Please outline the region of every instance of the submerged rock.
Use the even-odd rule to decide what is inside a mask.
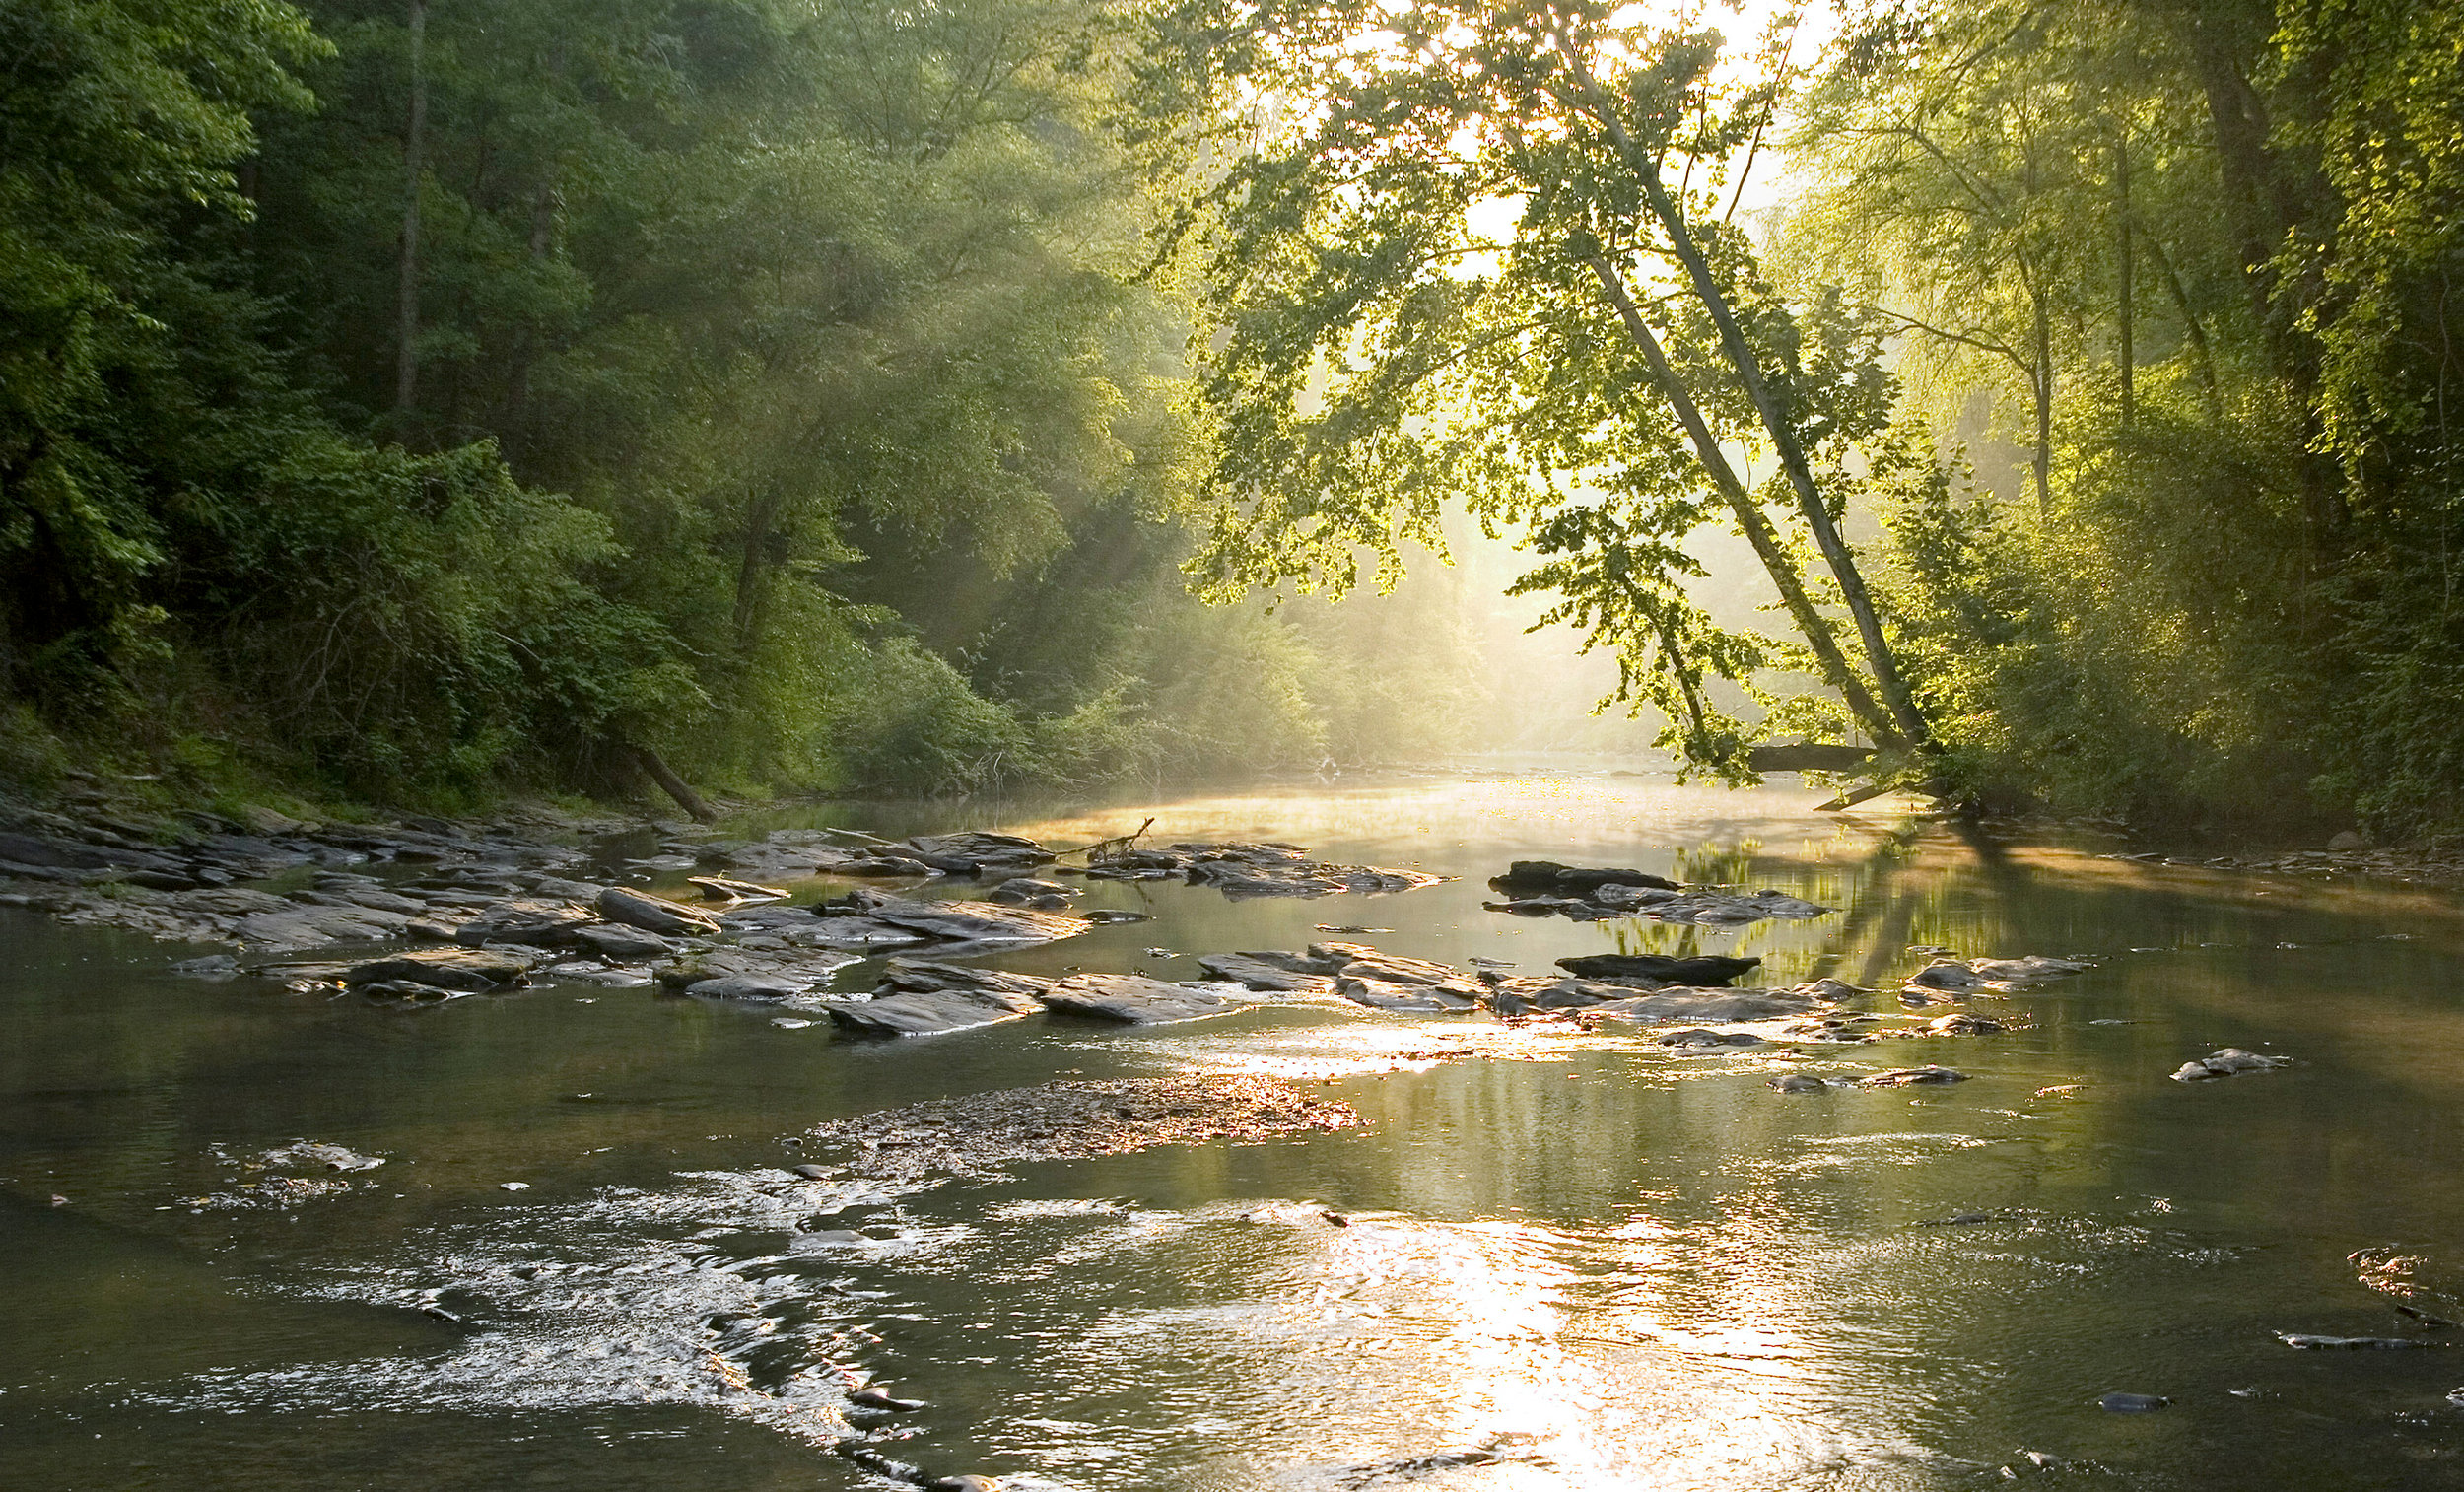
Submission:
[[[2234,1048],[2227,1048],[2185,1063],[2170,1075],[2174,1081],[2193,1082],[2225,1077],[2247,1072],[2269,1070],[2293,1064],[2293,1058],[2269,1056]]]
[[[1289,1083],[1259,1076],[1218,1075],[1071,1081],[925,1102],[831,1121],[805,1131],[809,1141],[850,1151],[848,1170],[856,1180],[910,1182],[922,1179],[998,1175],[1001,1167],[1027,1161],[1085,1158],[1171,1143],[1192,1143],[1220,1138],[1253,1142],[1289,1134],[1346,1127],[1358,1122],[1358,1115],[1347,1105],[1311,1096]]]
[[[2302,1350],[2404,1350],[2446,1347],[2452,1344],[2412,1338],[2343,1336],[2287,1332],[2276,1332],[2277,1337],[2287,1346]]]
[[[2085,963],[2032,955],[2018,959],[1938,960],[1910,977],[1906,985],[1913,990],[1964,991],[1982,988],[2008,992],[2084,972],[2095,966]]]
[[[2170,1406],[2173,1401],[2168,1397],[2126,1392],[2108,1392],[2099,1399],[2099,1406],[2108,1412],[2125,1413],[2151,1412]]]
[[[1657,1044],[1666,1047],[1707,1050],[1724,1050],[1767,1045],[1764,1039],[1751,1033],[1718,1031],[1702,1028],[1687,1028],[1663,1035],[1657,1039]]]
[[[1786,1094],[1808,1094],[1828,1091],[1830,1085],[1820,1078],[1799,1073],[1787,1073],[1771,1078],[1768,1082],[1769,1087]]]
[[[1667,922],[1725,925],[1776,918],[1806,918],[1827,915],[1833,910],[1770,889],[1745,894],[1718,887],[1688,887],[1639,870],[1573,868],[1553,861],[1519,861],[1489,883],[1511,899],[1487,905],[1489,910],[1525,916],[1562,916],[1583,921],[1634,916]]]
[[[1726,1025],[1780,1019],[1805,1013],[1815,1006],[1815,1000],[1789,990],[1711,988],[1670,986],[1644,994],[1593,1004],[1579,1013],[1584,1021],[1607,1020],[1660,1024]]]

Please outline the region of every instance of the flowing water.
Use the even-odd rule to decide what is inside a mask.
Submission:
[[[891,831],[994,826],[1076,844],[1155,819],[1162,838],[1286,838],[1326,857],[1463,877],[1403,896],[1233,902],[1208,887],[1093,883],[1087,901],[1156,916],[989,962],[1025,971],[1136,970],[1199,979],[1189,955],[1348,936],[1401,954],[1544,971],[1554,957],[1612,949],[1757,953],[1769,985],[1825,974],[1890,990],[1935,945],[1970,955],[2087,956],[2096,969],[2028,993],[1968,1002],[2014,1031],[1777,1053],[1671,1054],[1648,1040],[1454,1017],[1271,1007],[1147,1031],[1039,1020],[904,1043],[851,1042],[781,1009],[561,984],[413,1010],[167,975],[185,950],[1,912],[0,1485],[50,1488],[860,1488],[896,1485],[839,1455],[845,1387],[863,1378],[931,1404],[864,1425],[898,1461],[1038,1489],[1950,1488],[2040,1479],[2154,1488],[2464,1486],[2464,1352],[2291,1350],[2275,1332],[2441,1339],[2358,1283],[2350,1252],[2396,1245],[2435,1275],[2464,1262],[2464,1004],[2458,905],[2423,890],[2149,865],[2084,848],[1998,846],[1879,816],[1841,820],[1790,788],[1731,793],[1621,774],[1454,780],[1203,796],[1066,813],[880,805],[801,818]],[[794,1179],[787,1137],[824,1120],[922,1100],[1086,1076],[1272,1073],[1357,1108],[1360,1126],[1262,1144],[1170,1146],[915,1190]],[[1788,890],[1842,911],[1730,933],[1644,923],[1517,919],[1482,910],[1486,876],[1530,855]],[[329,1196],[249,1194],[240,1159],[303,1136],[385,1159]],[[1782,1068],[1848,1074],[1936,1060],[1972,1074],[1953,1088],[1781,1095],[1765,1085]],[[2192,1086],[2166,1080],[2178,1063],[2227,1044],[2297,1058],[2296,1066]],[[2156,1413],[2106,1413],[2110,1391],[2169,1397]]]

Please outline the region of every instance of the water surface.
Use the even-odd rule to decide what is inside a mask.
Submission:
[[[2103,846],[1999,846],[1888,816],[1816,815],[1808,791],[1679,788],[1661,777],[1560,775],[1272,790],[1070,810],[881,804],[796,817],[893,832],[992,826],[1078,844],[1156,818],[1160,837],[1293,839],[1326,857],[1462,877],[1399,897],[1233,902],[1204,887],[1094,884],[1086,901],[1156,916],[991,963],[1199,977],[1190,955],[1344,937],[1416,957],[1521,966],[1606,949],[1752,952],[1774,985],[1823,974],[1891,989],[1930,947],[2092,958],[2088,975],[1970,1007],[2017,1027],[2004,1035],[1846,1047],[1829,1055],[1673,1056],[1648,1041],[1448,1018],[1280,1007],[1145,1032],[1036,1020],[931,1040],[865,1044],[777,1023],[781,1009],[558,985],[412,1010],[168,976],[183,949],[7,912],[0,1118],[0,1481],[52,1488],[666,1488],[687,1476],[752,1489],[893,1486],[832,1453],[848,1383],[871,1379],[931,1401],[876,1443],[934,1473],[985,1471],[1014,1488],[1943,1488],[2050,1477],[2153,1488],[2440,1487],[2464,1484],[2464,1357],[2450,1351],[2293,1352],[2273,1333],[2421,1334],[2355,1279],[2351,1251],[2395,1244],[2449,1269],[2464,1253],[2464,1021],[2456,904],[2421,890],[2130,863]],[[1172,1147],[906,1192],[790,1179],[787,1137],[825,1119],[1052,1079],[1195,1071],[1276,1073],[1356,1106],[1360,1127],[1267,1144]],[[1842,911],[1740,931],[1513,918],[1481,910],[1486,875],[1534,854],[1792,892]],[[386,1158],[343,1194],[239,1208],[190,1205],[246,1178],[229,1161],[303,1136]],[[1934,1059],[1973,1075],[1951,1089],[1781,1096],[1764,1085],[1782,1067],[1849,1075]],[[2165,1079],[2181,1061],[2227,1044],[2298,1058],[2286,1070],[2192,1086]],[[2100,1410],[2115,1390],[2172,1398],[2151,1415]],[[1472,1446],[1497,1458],[1476,1466],[1418,1459]]]

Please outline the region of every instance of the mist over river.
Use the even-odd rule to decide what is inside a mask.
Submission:
[[[1199,981],[1197,956],[1340,939],[1471,970],[1612,951],[1756,955],[1755,987],[1832,977],[1876,991],[1848,1004],[1907,1027],[1898,986],[1936,955],[2087,960],[2080,976],[1951,1004],[2008,1028],[1986,1035],[1686,1051],[1653,1030],[1289,1003],[1146,1029],[1039,1017],[925,1039],[855,1040],[806,1007],[561,983],[418,1006],[172,976],[168,965],[205,950],[1,910],[0,1485],[49,1489],[888,1489],[902,1484],[844,1451],[1029,1492],[1377,1488],[1936,1489],[2032,1482],[2149,1488],[2429,1488],[2464,1485],[2464,1332],[2428,1322],[2464,1272],[2464,906],[2420,888],[2130,861],[2119,843],[2003,844],[1885,811],[1816,814],[1813,789],[1677,786],[1664,775],[1564,773],[1291,787],[1058,809],[943,803],[832,805],[748,826],[1005,830],[1065,847],[1153,825],[1154,840],[1288,840],[1320,859],[1453,877],[1398,895],[1241,899],[1179,881],[1086,881],[1082,904],[1153,916],[970,962],[1046,977],[1082,969]],[[892,1183],[842,1170],[803,1130],[876,1111],[1055,1081],[1262,1075],[1356,1110],[1356,1125],[1013,1165],[998,1177]],[[1500,915],[1486,879],[1534,856],[1806,898],[1835,913],[1737,928]],[[283,1194],[244,1190],[251,1157],[305,1138],[384,1162]],[[1847,1078],[1925,1062],[1969,1076],[1946,1087],[1775,1092],[1776,1073]],[[602,845],[598,876],[683,892],[646,835]],[[2170,1081],[2180,1064],[2228,1046],[2293,1062],[2217,1081]],[[2406,1340],[2418,1350],[2302,1350],[2279,1334]],[[856,1383],[926,1402],[906,1412],[850,1408]],[[2372,1259],[2403,1258],[2402,1292],[2363,1280]],[[878,959],[841,970],[835,990],[871,990]],[[904,895],[970,897],[989,888],[950,878]],[[2150,1412],[2109,1412],[2114,1392],[2170,1400]]]

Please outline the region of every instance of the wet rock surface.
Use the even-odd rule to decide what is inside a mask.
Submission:
[[[1079,974],[1054,983],[1042,996],[1045,1006],[1056,1013],[1136,1025],[1169,1024],[1225,1014],[1241,1007],[1226,998],[1222,986],[1168,983],[1134,975]]]
[[[2170,1074],[2173,1081],[2198,1082],[2255,1072],[2267,1071],[2293,1064],[2292,1058],[2265,1055],[2234,1048],[2226,1048],[2187,1062]]]
[[[1725,887],[1686,886],[1634,869],[1574,867],[1551,861],[1517,861],[1488,883],[1508,900],[1485,904],[1490,911],[1533,916],[1561,916],[1581,921],[1640,916],[1655,921],[1707,925],[1739,925],[1766,919],[1802,919],[1826,916],[1835,911],[1772,889],[1745,893]]]
[[[1093,857],[1085,873],[1090,878],[1119,880],[1181,879],[1191,884],[1213,885],[1234,898],[1276,896],[1310,898],[1340,894],[1388,894],[1437,884],[1444,878],[1410,870],[1341,865],[1310,860],[1303,847],[1280,842],[1188,843],[1126,849]]]
[[[1121,1153],[1162,1144],[1186,1144],[1217,1139],[1250,1142],[1355,1125],[1360,1118],[1348,1105],[1313,1096],[1288,1083],[1260,1076],[1204,1075],[1182,1077],[1061,1082],[911,1105],[836,1120],[805,1131],[806,1145],[844,1155],[844,1172],[861,1180],[910,1183],[946,1178],[987,1177],[1014,1164]]]

